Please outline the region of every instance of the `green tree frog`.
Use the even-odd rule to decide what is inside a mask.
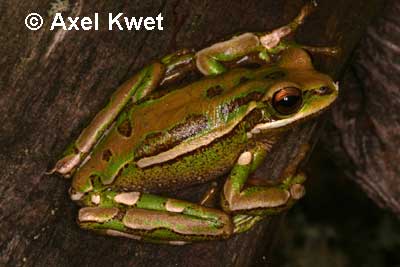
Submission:
[[[313,3],[304,5],[297,17],[287,25],[266,33],[245,33],[215,44],[199,51],[183,50],[167,56],[143,69],[117,89],[104,109],[99,112],[57,163],[52,171],[72,179],[70,198],[81,206],[77,221],[82,228],[93,230],[103,234],[126,237],[140,240],[176,244],[204,240],[229,238],[234,234],[248,230],[258,221],[266,216],[286,209],[303,196],[305,176],[297,171],[297,166],[305,154],[305,149],[301,150],[278,185],[254,185],[247,183],[252,174],[263,162],[267,154],[284,131],[319,114],[330,106],[338,96],[338,88],[330,77],[315,70],[307,52],[316,53],[334,54],[337,49],[324,47],[308,47],[285,41],[284,37],[294,32],[313,8]],[[177,199],[159,196],[153,192],[165,192],[213,180],[219,177],[226,178],[220,193],[220,207],[216,208]]]

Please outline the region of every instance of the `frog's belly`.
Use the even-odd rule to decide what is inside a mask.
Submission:
[[[236,134],[219,141],[211,143],[209,146],[198,149],[189,154],[183,155],[171,161],[141,169],[134,164],[129,164],[116,178],[112,186],[117,190],[152,191],[150,192],[164,191],[170,189],[178,189],[183,187],[208,181],[216,178],[229,172],[235,163],[239,155],[246,147],[246,136],[242,134]]]

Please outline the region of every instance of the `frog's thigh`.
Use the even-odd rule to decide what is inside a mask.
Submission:
[[[254,214],[259,214],[268,213],[268,211],[279,210],[283,208],[291,206],[295,200],[301,198],[304,194],[304,188],[301,184],[304,180],[304,176],[300,175],[293,177],[291,176],[286,179],[280,184],[271,187],[263,186],[252,186],[245,188],[244,187],[249,176],[256,165],[260,164],[265,154],[256,149],[255,151],[247,151],[241,154],[237,162],[224,185],[222,199],[223,197],[222,205],[226,211],[238,213],[250,213],[253,211],[258,211]]]
[[[226,238],[230,236],[232,232],[232,225],[230,216],[223,212],[215,209],[208,208],[192,203],[175,199],[165,198],[149,194],[141,194],[134,192],[117,194],[114,198],[116,202],[115,207],[87,207],[80,209],[78,220],[79,225],[84,228],[101,232],[108,235],[121,236],[136,239],[141,239],[149,241],[164,241],[173,244],[178,244],[182,242],[189,241]]]
[[[131,98],[134,103],[145,97],[151,92],[156,89],[160,81],[164,77],[165,67],[162,63],[154,63],[139,72],[117,89],[111,97],[107,105],[102,109],[82,132],[74,143],[71,150],[67,152],[65,156],[57,162],[55,166],[50,172],[51,173],[55,172],[65,176],[70,175],[79,164],[83,161],[85,157],[99,140],[117,117],[121,111],[129,101]]]

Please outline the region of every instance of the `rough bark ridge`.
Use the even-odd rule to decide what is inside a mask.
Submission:
[[[361,40],[350,66],[342,80],[341,86],[347,89],[342,92],[338,105],[332,110],[332,118],[331,131],[326,131],[327,135],[323,139],[323,145],[334,154],[338,163],[343,167],[349,178],[355,180],[368,194],[371,198],[381,206],[390,209],[400,217],[400,188],[399,184],[400,172],[400,111],[400,64],[399,60],[400,54],[400,19],[398,15],[400,11],[400,3],[396,1],[387,1],[382,13],[368,28],[366,36]]]
[[[255,262],[268,265],[271,255],[270,248],[280,222],[281,216],[265,221],[248,233],[237,236],[228,241],[202,243],[180,247],[164,246],[140,243],[130,240],[98,236],[79,229],[74,221],[78,208],[67,198],[68,181],[43,174],[53,164],[66,146],[105,103],[113,90],[143,65],[176,49],[186,47],[200,48],[238,32],[269,30],[286,23],[296,15],[302,5],[303,1],[236,1],[208,0],[200,1],[154,0],[150,1],[36,0],[32,1],[4,0],[0,3],[0,175],[1,179],[0,188],[0,265],[13,266],[73,266],[77,265],[154,266],[247,266]],[[379,0],[349,1],[342,0],[332,1],[320,1],[318,11],[310,17],[297,34],[298,40],[309,45],[331,45],[337,43],[344,51],[338,58],[315,57],[317,68],[335,75],[339,72],[370,18],[380,4]],[[93,16],[94,12],[99,12],[101,21],[105,21],[108,12],[118,13],[123,12],[128,16],[155,16],[161,12],[165,18],[164,31],[109,31],[104,24],[99,31],[49,31],[51,17],[57,10],[69,16]],[[269,159],[266,176],[277,176],[298,146],[312,138],[316,123],[311,123],[289,133],[286,142],[274,150]],[[23,21],[29,12],[36,12],[45,17],[45,25],[40,31],[33,32],[26,29]]]

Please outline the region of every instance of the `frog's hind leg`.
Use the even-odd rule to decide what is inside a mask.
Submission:
[[[309,16],[316,7],[315,1],[311,1],[304,5],[299,13],[290,23],[269,32],[257,33],[245,33],[234,37],[226,41],[220,42],[199,51],[195,55],[197,68],[203,75],[216,75],[225,72],[228,68],[226,63],[231,63],[227,65],[236,66],[247,62],[249,63],[270,62],[272,55],[277,54],[292,47],[299,47],[307,50],[313,53],[322,53],[332,55],[337,54],[337,48],[333,47],[314,47],[304,46],[294,43],[285,41],[284,39],[295,32],[299,26],[303,24],[307,16]]]
[[[205,75],[216,75],[225,72],[228,68],[222,63],[227,62],[233,62],[237,60],[241,61],[250,59],[249,55],[256,54],[259,60],[268,62],[270,59],[270,54],[275,54],[287,49],[289,47],[281,40],[285,37],[295,32],[298,27],[303,23],[305,19],[314,9],[316,4],[313,0],[304,5],[298,15],[288,24],[278,28],[270,32],[258,33],[246,33],[236,36],[226,41],[220,42],[201,50],[196,53],[196,65],[198,70]]]
[[[306,154],[308,146],[304,146],[300,150],[298,154],[283,174],[284,178],[280,184],[273,186],[250,186],[245,183],[253,171],[262,163],[265,156],[264,150],[260,147],[256,148],[252,151],[247,151],[241,154],[237,162],[224,185],[221,205],[226,212],[234,214],[233,220],[234,224],[234,233],[245,231],[251,227],[265,215],[274,214],[290,208],[294,203],[304,195],[305,191],[303,185],[306,177],[302,174],[297,174],[297,167]]]
[[[158,85],[165,72],[165,67],[160,63],[155,63],[142,70],[118,88],[111,97],[106,107],[101,110],[90,123],[81,133],[77,139],[64,154],[64,157],[57,162],[51,173],[55,172],[68,177],[74,170],[85,158],[92,148],[100,139],[116,118],[125,106],[131,99],[135,102],[147,95]]]
[[[270,32],[261,34],[259,38],[262,46],[266,49],[261,53],[265,58],[269,58],[269,54],[276,54],[281,52],[287,49],[292,47],[305,49],[311,53],[326,54],[324,55],[335,56],[340,52],[338,47],[316,47],[298,44],[294,42],[289,42],[284,40],[284,38],[292,34],[297,30],[299,26],[303,24],[306,18],[314,11],[317,6],[316,1],[311,1],[305,4],[297,16],[288,24],[278,28]]]
[[[80,165],[91,150],[106,132],[126,105],[130,102],[134,104],[142,100],[159,87],[159,85],[168,81],[172,81],[186,74],[194,68],[193,61],[194,56],[192,52],[187,50],[183,50],[163,58],[160,62],[156,62],[144,68],[130,79],[120,86],[112,96],[106,107],[101,110],[90,123],[81,133],[77,139],[64,154],[64,157],[58,161],[53,169],[48,173],[50,174],[55,172],[67,177]]]
[[[182,244],[186,242],[214,239],[220,239],[229,237],[233,229],[230,216],[221,211],[185,201],[162,197],[150,194],[135,192],[114,193],[107,191],[106,195],[97,195],[96,200],[97,206],[85,207],[79,210],[78,223],[83,228],[93,230],[107,235],[120,236],[147,241],[156,242],[161,242],[173,244]]]
[[[260,38],[261,45],[265,48],[270,51],[277,48],[279,49],[279,46],[283,38],[295,32],[299,26],[304,23],[306,17],[310,15],[315,9],[317,5],[315,1],[310,1],[304,5],[297,16],[288,24],[278,28],[270,32],[262,34]]]

